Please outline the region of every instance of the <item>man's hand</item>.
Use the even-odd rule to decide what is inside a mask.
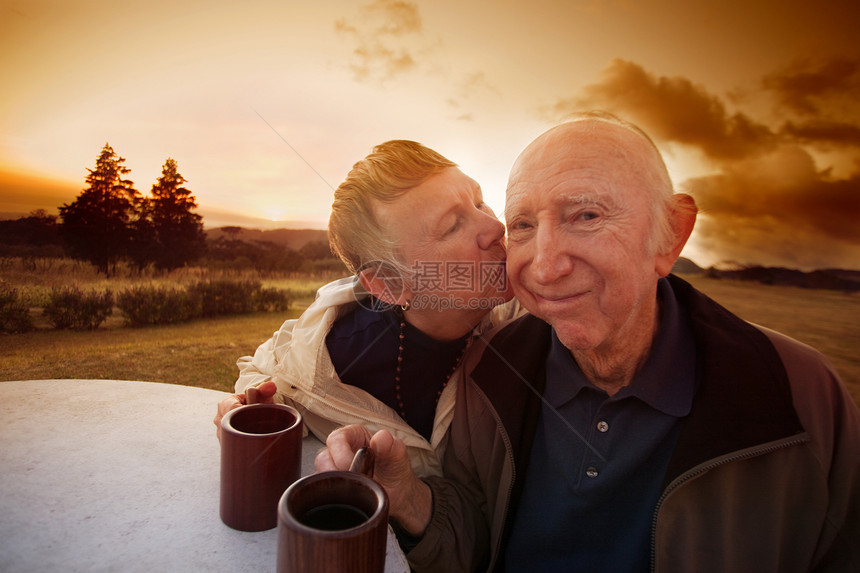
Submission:
[[[410,535],[420,538],[430,521],[432,510],[432,496],[429,486],[417,477],[413,471],[408,457],[405,444],[383,429],[373,435],[362,426],[352,425],[337,429],[330,434],[326,442],[327,447],[318,454],[315,461],[317,471],[348,470],[356,451],[362,447],[369,447],[373,451],[375,460],[373,477],[385,490],[389,498],[390,517],[396,520]]]
[[[230,411],[243,405],[248,404],[248,396],[245,394],[231,395],[223,399],[218,403],[217,412],[213,421],[216,426],[216,434],[220,442],[221,434],[221,419]],[[277,388],[275,383],[271,381],[266,381],[255,388],[256,392],[256,396],[255,401],[259,403],[273,403]]]

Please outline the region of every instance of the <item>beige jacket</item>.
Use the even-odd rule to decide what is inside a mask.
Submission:
[[[395,411],[362,389],[342,383],[331,361],[325,342],[326,337],[335,321],[352,310],[358,304],[355,290],[352,276],[328,284],[320,288],[314,301],[298,319],[287,320],[273,336],[259,347],[253,355],[238,359],[239,377],[235,385],[236,393],[271,379],[278,387],[276,401],[294,404],[301,412],[307,429],[322,441],[336,428],[349,424],[362,424],[372,433],[384,429],[405,442],[415,473],[420,476],[440,475],[446,434],[452,421],[457,387],[462,382],[462,367],[455,372],[439,399],[430,442],[402,420]],[[472,340],[491,326],[522,312],[518,303],[511,301],[492,310],[474,330]]]

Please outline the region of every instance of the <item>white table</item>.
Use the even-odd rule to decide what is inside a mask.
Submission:
[[[124,572],[275,571],[278,529],[250,533],[233,530],[222,523],[219,516],[220,449],[212,421],[218,402],[227,394],[207,389],[157,383],[107,380],[44,380],[0,382],[0,572],[111,571]],[[404,557],[390,535],[386,571],[409,571]],[[309,436],[303,447],[303,474],[311,473],[320,442]]]

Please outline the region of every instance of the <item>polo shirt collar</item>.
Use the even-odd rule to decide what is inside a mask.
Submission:
[[[662,301],[660,327],[648,358],[640,371],[634,377],[633,381],[609,400],[616,401],[628,398],[635,398],[664,413],[680,418],[689,414],[696,388],[695,363],[695,345],[689,319],[678,303],[669,282],[664,278],[658,282],[658,296]],[[554,379],[565,383],[548,383],[544,396],[549,405],[557,408],[573,399],[585,388],[603,392],[587,380],[569,351],[560,341],[553,328],[550,351],[546,361],[548,382]]]

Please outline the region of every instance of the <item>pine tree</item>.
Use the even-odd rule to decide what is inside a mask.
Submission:
[[[130,225],[131,235],[127,252],[128,257],[139,273],[158,258],[158,247],[152,217],[152,201],[142,196],[135,206],[136,216]]]
[[[126,256],[131,239],[130,223],[134,221],[141,198],[132,181],[124,178],[131,170],[124,166],[125,159],[117,155],[107,142],[96,161],[96,169],[88,169],[89,173],[85,180],[88,186],[71,204],[65,204],[59,208],[61,220],[60,235],[69,254],[76,258],[89,261],[96,266],[99,272],[109,275],[114,271],[118,261]]]
[[[152,187],[148,209],[157,248],[154,261],[156,266],[161,269],[172,270],[198,258],[203,254],[205,247],[205,236],[203,231],[202,216],[191,211],[197,207],[196,200],[188,189],[181,186],[188,181],[178,173],[176,160],[168,158],[163,166],[162,175]]]

